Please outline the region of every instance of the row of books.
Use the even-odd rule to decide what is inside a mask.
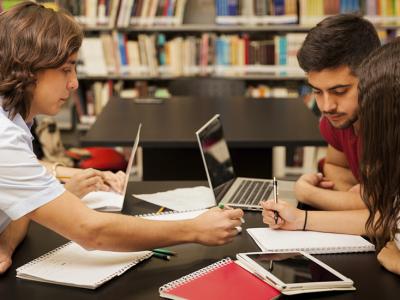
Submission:
[[[296,54],[306,35],[305,33],[291,33],[274,36],[261,40],[251,40],[248,34],[218,35],[214,33],[203,33],[200,37],[192,36],[177,36],[168,40],[164,34],[153,34],[149,35],[139,34],[137,40],[130,40],[125,33],[119,32],[101,33],[99,37],[92,37],[84,39],[80,53],[80,59],[83,64],[78,67],[79,73],[90,75],[104,75],[120,74],[158,76],[175,76],[218,75],[274,74],[303,74],[297,62]]]
[[[70,11],[78,20],[81,24],[90,26],[101,25],[111,27],[145,26],[154,25],[177,25],[182,24],[183,17],[186,4],[186,0],[56,0],[58,6]]]
[[[300,17],[300,24],[305,25],[314,25],[329,15],[333,15],[341,13],[346,13],[359,12],[372,22],[376,24],[394,24],[400,24],[400,1],[396,0],[331,0],[327,1],[321,0],[300,0],[299,5],[300,9],[299,13]]]
[[[297,0],[215,0],[216,14],[216,23],[225,25],[230,24],[248,24],[252,25],[257,24],[294,24],[298,23]]]

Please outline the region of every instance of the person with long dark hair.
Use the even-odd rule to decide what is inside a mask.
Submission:
[[[368,209],[341,211],[304,211],[293,207],[284,201],[280,201],[276,206],[272,200],[264,203],[263,219],[271,228],[293,230],[309,230],[358,234],[367,234],[375,244],[379,262],[390,271],[400,275],[400,38],[393,41],[372,52],[363,62],[357,72],[359,80],[358,88],[359,94],[359,135],[361,143],[360,175],[361,191],[361,198]],[[274,211],[278,211],[279,216],[278,225],[274,223]],[[347,226],[338,226],[338,220]]]
[[[361,168],[362,198],[368,209],[369,216],[366,222],[366,231],[369,237],[374,241],[379,252],[378,259],[388,270],[400,274],[400,137],[400,38],[397,39],[377,50],[364,62],[359,71],[360,133],[362,144]]]

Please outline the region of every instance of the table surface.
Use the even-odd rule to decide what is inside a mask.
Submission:
[[[11,269],[4,275],[0,277],[0,299],[10,299],[17,300],[28,299],[32,300],[39,299],[75,300],[86,299],[106,300],[145,299],[159,299],[158,289],[161,285],[206,266],[226,257],[234,258],[237,253],[242,252],[259,251],[259,249],[250,237],[245,231],[230,244],[217,247],[210,247],[193,244],[189,244],[170,247],[170,249],[175,251],[179,254],[168,261],[152,258],[132,268],[122,275],[113,279],[94,291],[83,289],[36,282],[19,279],[15,277],[15,269],[66,242],[64,238],[34,223],[30,229],[27,237],[16,251]],[[362,254],[341,254],[317,255],[318,258],[355,282],[356,291],[348,292],[329,292],[299,295],[289,297],[297,299],[394,299],[400,295],[400,278],[383,269],[378,263],[374,253],[364,253]],[[129,184],[128,194],[124,207],[124,214],[148,213],[157,211],[157,206],[140,201],[128,195],[132,193],[148,193],[167,190],[172,188],[205,185],[205,182],[139,182]],[[260,212],[247,212],[245,216],[246,222],[244,227],[262,227]]]
[[[173,148],[193,148],[197,147],[195,132],[215,114],[220,114],[228,144],[233,147],[258,148],[295,145],[300,146],[317,146],[325,144],[319,132],[318,125],[318,119],[299,99],[247,99],[242,97],[226,99],[219,99],[184,97],[174,97],[161,104],[139,104],[131,100],[116,98],[111,99],[98,117],[95,123],[81,141],[84,146],[131,146],[139,123],[143,124],[141,139],[142,147]]]

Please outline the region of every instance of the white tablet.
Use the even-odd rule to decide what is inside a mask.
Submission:
[[[254,252],[252,253],[241,253],[237,254],[238,264],[255,275],[273,286],[279,290],[284,294],[293,294],[334,290],[354,290],[353,281],[338,272],[314,257],[304,252]]]

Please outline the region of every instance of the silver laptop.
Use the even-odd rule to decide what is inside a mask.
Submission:
[[[250,178],[236,177],[229,151],[227,144],[224,138],[222,125],[219,114],[215,116],[196,132],[196,134],[210,187],[213,191],[216,202],[228,205],[232,207],[237,207],[248,210],[261,210],[260,201],[273,198],[273,192],[272,180]],[[278,180],[279,198],[282,198],[296,206],[297,202],[293,193],[294,182],[290,181],[282,181]]]

